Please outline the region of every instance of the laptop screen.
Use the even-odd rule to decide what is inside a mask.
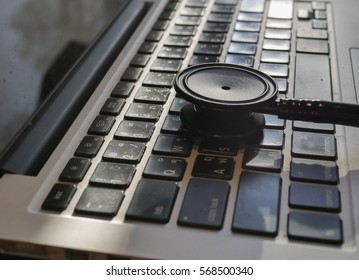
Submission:
[[[113,17],[121,4],[121,0],[109,0],[103,1],[81,0],[72,1],[68,0],[15,0],[3,2],[0,12],[0,104],[0,154],[5,148],[21,127],[39,105],[51,92],[97,35]]]

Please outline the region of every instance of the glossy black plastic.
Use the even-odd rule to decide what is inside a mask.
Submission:
[[[252,68],[237,65],[220,63],[195,65],[179,73],[175,81],[175,88],[178,94],[189,102],[181,111],[181,120],[184,126],[196,135],[217,139],[228,140],[232,139],[246,141],[253,140],[260,135],[265,123],[262,113],[274,114],[281,118],[286,119],[325,123],[330,123],[354,126],[359,126],[359,105],[317,100],[278,99],[278,90],[275,81],[269,76],[262,72]]]

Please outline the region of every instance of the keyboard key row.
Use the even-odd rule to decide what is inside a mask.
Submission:
[[[157,57],[153,60],[149,73],[145,73],[143,84],[135,94],[134,103],[130,104],[112,139],[104,150],[102,161],[95,167],[88,186],[75,207],[74,214],[115,217],[136,171],[136,164],[141,161],[156,124],[168,99],[175,75],[182,66],[182,61],[188,54],[188,48],[191,44],[207,3],[205,1],[187,1],[168,37],[163,39],[164,32],[168,27],[178,3],[168,3],[168,8],[156,23],[102,108],[75,153],[76,158],[71,158],[59,178],[61,182],[54,185],[43,205],[44,210],[64,211],[76,191],[76,183],[81,181],[104,142],[104,137],[108,134],[134,88],[134,84],[143,74],[143,68],[150,62],[150,56],[157,48],[157,43],[164,42]],[[237,155],[239,147],[204,141],[200,143],[191,174],[194,178],[190,179],[185,192],[177,222],[183,226],[200,227],[218,230],[222,228],[231,187],[227,181],[232,180],[236,164],[242,164],[243,169],[239,183],[232,225],[232,231],[274,236],[278,234],[279,205],[282,185],[279,173],[283,165],[284,132],[285,121],[266,114],[266,128],[261,142],[244,149],[243,162],[237,163],[232,157]],[[317,129],[293,122],[295,130],[291,136],[292,154],[290,177],[294,182],[289,187],[289,207],[295,209],[288,216],[288,238],[341,244],[343,238],[340,218],[331,214],[324,214],[319,212],[340,212],[340,194],[335,185],[339,180],[338,170],[335,162],[337,154],[333,127],[318,133]],[[179,189],[176,182],[182,180],[187,168],[187,158],[191,153],[194,142],[183,127],[178,115],[185,101],[176,97],[171,105],[170,114],[166,118],[153,148],[126,214],[126,219],[163,223],[169,222]],[[229,47],[226,62],[234,63],[253,67],[258,41],[263,42],[263,51],[259,54],[260,60],[259,68],[276,79],[280,93],[287,93],[289,69],[292,32],[292,23],[287,1],[283,1],[286,13],[274,14],[271,7],[268,22],[262,23],[265,0],[243,0]],[[215,62],[219,60],[234,11],[234,6],[214,3],[189,65],[207,62]],[[297,32],[298,42],[294,48],[303,54],[312,54],[309,48],[316,47],[316,52],[322,54],[330,53],[326,47],[328,34],[325,29],[304,29]],[[319,8],[312,25],[325,23],[325,13],[319,13]],[[317,230],[314,225],[323,218],[324,230]],[[262,27],[266,28],[263,33],[264,38],[258,39]],[[300,229],[297,223],[305,223],[307,229]],[[256,7],[249,9],[249,2]]]

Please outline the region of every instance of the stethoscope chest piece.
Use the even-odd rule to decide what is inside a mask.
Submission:
[[[257,109],[274,103],[277,98],[277,87],[275,81],[267,75],[254,69],[237,65],[216,63],[214,64],[202,64],[187,68],[178,74],[175,81],[175,89],[180,96],[190,102],[185,105],[181,111],[181,120],[184,126],[193,133],[203,137],[227,140],[247,140],[262,134],[262,129],[265,123],[263,114],[259,113],[254,113]]]

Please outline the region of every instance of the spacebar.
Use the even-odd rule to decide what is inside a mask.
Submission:
[[[319,99],[323,100],[332,101],[331,79],[329,59],[328,55],[309,54],[301,53],[297,53],[296,62],[295,80],[295,84],[294,97],[298,99]]]

